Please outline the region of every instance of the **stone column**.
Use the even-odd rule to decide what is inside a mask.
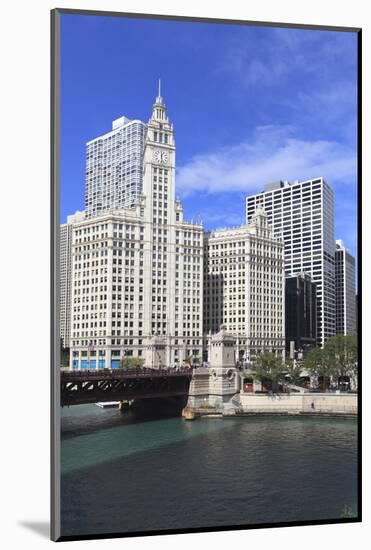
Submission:
[[[235,356],[235,360],[236,364],[239,363],[239,338],[236,339]]]
[[[105,367],[107,368],[111,368],[111,349],[109,348],[107,348],[105,354]]]
[[[165,367],[168,368],[170,367],[173,361],[172,360],[171,340],[171,339],[170,335],[168,338],[166,353],[166,363]]]

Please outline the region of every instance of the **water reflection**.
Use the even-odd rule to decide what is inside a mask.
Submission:
[[[89,404],[62,412],[62,525],[64,534],[77,534],[185,528],[338,518],[345,503],[356,509],[357,458],[356,447],[357,424],[353,419],[259,417],[238,419],[204,419],[189,423],[180,418],[160,418],[150,422],[120,415],[117,410],[102,410]]]

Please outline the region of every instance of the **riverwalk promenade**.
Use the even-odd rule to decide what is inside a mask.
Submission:
[[[357,416],[357,394],[337,393],[314,393],[288,394],[284,393],[268,394],[245,394],[241,392],[234,397],[231,401],[213,407],[209,405],[203,406],[201,402],[196,406],[189,408],[194,412],[196,416],[208,416],[229,417],[255,415],[286,415],[309,416]]]
[[[248,394],[240,393],[239,398],[242,412],[271,412],[278,413],[282,412],[294,414],[310,413],[311,414],[326,414],[357,415],[357,394],[341,393],[309,393],[292,394],[286,394],[282,393],[274,394]]]

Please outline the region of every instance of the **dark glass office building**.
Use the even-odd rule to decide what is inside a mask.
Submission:
[[[285,302],[286,318],[286,350],[289,356],[293,356],[293,349],[296,353],[295,356],[310,349],[316,345],[317,323],[317,316],[316,285],[311,279],[310,275],[303,273],[286,278]]]

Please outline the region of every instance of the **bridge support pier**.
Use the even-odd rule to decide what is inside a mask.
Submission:
[[[130,406],[128,401],[119,401],[118,409],[122,412],[126,412],[128,411]]]

